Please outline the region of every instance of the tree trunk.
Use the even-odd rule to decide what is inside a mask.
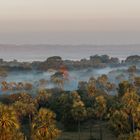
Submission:
[[[90,126],[90,139],[93,139],[92,132],[92,123]]]
[[[81,126],[80,121],[78,121],[78,140],[82,139],[81,138],[80,133],[81,133],[80,126],[80,124]]]
[[[102,117],[100,117],[100,140],[103,140],[103,136],[102,127],[102,123],[101,125],[102,121]]]
[[[132,122],[132,131],[134,134],[135,128],[135,126],[133,116],[131,116]]]
[[[31,121],[31,115],[29,113],[29,140],[31,140],[31,123],[32,119]]]
[[[135,129],[135,125],[134,120],[131,112],[129,115],[129,121],[131,129],[131,132],[134,133]]]
[[[90,140],[92,137],[92,126],[90,124]]]

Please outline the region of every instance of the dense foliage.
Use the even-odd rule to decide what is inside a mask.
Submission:
[[[93,120],[96,120],[100,122],[104,121],[107,122],[108,126],[116,137],[121,140],[140,140],[140,89],[138,81],[139,81],[139,78],[134,78],[134,81],[123,81],[119,84],[117,88],[119,93],[114,96],[108,94],[108,90],[112,87],[114,88],[113,84],[108,82],[108,79],[106,75],[102,75],[96,79],[91,77],[87,83],[81,82],[79,84],[79,89],[76,91],[68,92],[61,90],[57,91],[49,90],[41,90],[36,94],[23,93],[9,94],[4,94],[0,96],[0,140],[22,140],[26,139],[31,140],[51,140],[59,138],[64,131],[77,131],[78,137],[79,140],[81,139],[81,124],[84,122],[90,121],[90,125],[88,126],[90,129],[90,139],[94,139],[91,128],[94,124]],[[103,139],[102,133],[103,133],[102,127],[102,123],[100,123],[100,139]]]

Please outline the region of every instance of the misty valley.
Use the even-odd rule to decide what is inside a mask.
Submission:
[[[0,140],[140,140],[140,0],[0,0]]]
[[[63,60],[59,57],[56,56],[48,58],[46,61],[42,62],[31,62],[33,63],[25,62],[19,62],[16,60],[9,62],[2,60],[0,65],[1,67],[1,73],[0,78],[1,84],[0,93],[9,93],[14,92],[27,91],[29,90],[30,92],[34,91],[34,92],[40,89],[54,89],[52,88],[60,89],[65,91],[69,91],[78,90],[78,89],[81,85],[82,84],[86,86],[86,84],[91,80],[89,79],[95,78],[95,80],[97,80],[103,77],[106,77],[106,84],[112,84],[112,89],[108,90],[108,94],[115,95],[117,92],[117,85],[122,81],[128,80],[129,81],[134,75],[138,77],[140,76],[140,66],[138,62],[136,62],[136,65],[131,62],[127,62],[127,59],[131,58],[132,57],[132,62],[134,58],[138,57],[137,56],[133,56],[128,57],[125,61],[120,62],[118,58],[114,58],[115,59],[117,60],[112,63],[111,60],[113,58],[109,58],[109,56],[105,55],[100,56],[96,55],[90,57],[90,60],[82,60],[79,61]],[[89,61],[91,61],[90,64],[85,67],[83,66]],[[135,69],[135,72],[132,74],[129,69]],[[45,65],[42,64],[45,63]],[[57,66],[54,65],[57,64]]]
[[[66,91],[71,91],[76,90],[78,89],[78,85],[82,82],[87,82],[91,79],[89,78],[95,78],[97,79],[102,76],[105,75],[107,76],[108,80],[107,82],[110,82],[116,85],[114,89],[114,93],[112,91],[112,94],[115,94],[116,93],[115,89],[118,83],[124,80],[129,80],[129,71],[128,73],[129,66],[124,66],[126,67],[116,67],[110,68],[112,67],[101,68],[95,69],[97,68],[92,68],[80,70],[71,70],[66,72],[68,73],[67,77],[60,72],[56,70],[47,71],[45,72],[35,71],[31,71],[27,72],[21,71],[9,72],[6,77],[1,77],[1,84],[4,80],[8,84],[7,91],[3,90],[2,91],[2,83],[1,85],[1,93],[7,92],[7,94],[10,90],[11,89],[16,92],[21,91],[27,91],[19,84],[27,84],[25,83],[31,84],[31,88],[29,88],[30,91],[34,90],[43,89],[48,88],[46,89],[57,88],[61,88]],[[135,74],[138,76],[140,76],[140,70],[137,66],[137,71]],[[51,78],[57,74],[57,73],[61,75],[56,76],[53,82]],[[58,80],[58,82],[56,81],[55,80]],[[18,87],[19,85],[19,89]]]
[[[138,136],[139,139],[140,117],[140,61],[140,56],[138,55],[129,56],[124,60],[119,60],[119,58],[113,57],[106,55],[94,55],[89,57],[89,59],[73,60],[64,60],[59,56],[48,57],[45,61],[21,62],[17,60],[7,61],[0,59],[0,123],[0,131],[1,133],[0,140],[79,140],[140,140],[138,139],[133,139]]]

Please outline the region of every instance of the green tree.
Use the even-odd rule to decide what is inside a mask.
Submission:
[[[128,115],[130,119],[131,129],[132,132],[136,131],[135,130],[135,117],[137,110],[138,104],[139,106],[139,101],[140,97],[139,96],[136,92],[132,91],[133,92],[129,92],[125,93],[123,97],[122,98],[122,102],[124,105],[124,109],[125,111]]]
[[[137,131],[130,135],[131,136],[127,139],[130,140],[139,140],[140,138],[140,130],[137,130]]]
[[[118,87],[119,85],[118,90],[118,96],[121,97],[127,92],[135,90],[134,89],[134,88],[128,81],[124,81],[120,83],[119,83]]]
[[[74,120],[78,122],[78,139],[80,140],[81,138],[81,121],[84,120],[85,117],[87,117],[87,113],[84,103],[82,102],[80,97],[77,92],[74,92],[72,93],[73,103],[71,111],[72,117],[73,115]]]
[[[111,128],[112,129],[113,129],[116,135],[126,134],[126,133],[130,132],[130,125],[128,121],[129,117],[128,117],[127,113],[120,109],[120,110],[113,111],[115,112],[113,114],[110,118],[110,123],[109,121]]]
[[[15,110],[11,107],[4,105],[1,104],[0,107],[0,140],[15,140],[16,138],[20,140],[23,140],[23,135],[20,131],[20,124],[16,115],[16,114]]]
[[[36,117],[34,116],[38,113],[37,112],[35,105],[33,103],[29,103],[29,104],[21,102],[22,101],[18,101],[14,103],[13,106],[17,114],[18,119],[23,123],[21,124],[25,124],[25,123],[27,124],[27,128],[25,129],[28,129],[27,133],[28,131],[27,135],[25,130],[24,134],[25,133],[27,137],[29,137],[30,140],[31,132],[31,125],[33,117]]]
[[[56,127],[55,114],[56,113],[54,113],[48,109],[43,108],[42,107],[39,111],[38,115],[34,118],[32,125],[32,139],[35,140],[52,140],[58,137],[60,133],[60,130]]]
[[[103,116],[106,112],[107,107],[106,104],[107,106],[106,99],[105,100],[104,96],[98,96],[94,99],[96,100],[95,105],[95,113],[98,118],[100,118],[100,122],[101,120],[102,122]],[[100,140],[104,139],[103,138],[102,133],[102,125],[100,125]]]
[[[43,107],[47,107],[49,100],[52,95],[53,94],[49,93],[45,90],[40,90],[37,95],[35,99],[39,106],[39,108]]]

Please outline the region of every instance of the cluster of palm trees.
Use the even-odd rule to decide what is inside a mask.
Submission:
[[[16,112],[13,107],[10,107],[6,105],[1,104],[0,107],[0,139],[3,140],[17,140],[15,139],[23,140],[24,138],[23,134],[20,131],[20,124],[17,118]]]
[[[9,82],[9,83],[5,81],[2,81],[1,84],[1,89],[3,92],[7,91],[20,90],[30,90],[34,87],[33,86],[32,84],[28,82],[29,83],[18,82],[20,83],[13,82]]]
[[[9,104],[0,104],[0,140],[18,140],[16,139],[23,140],[28,140],[26,139],[33,140],[52,140],[57,137],[60,133],[61,131],[56,127],[55,114],[55,113],[50,110],[46,108],[39,108],[38,105],[36,97],[34,100],[30,95],[29,95],[25,93],[21,93],[15,96],[18,96],[16,97],[13,95],[9,95],[9,100],[13,99],[14,97],[14,102]]]
[[[139,136],[140,130],[140,97],[138,93],[135,89],[135,88],[130,89],[130,87],[126,88],[125,87],[125,91],[122,96],[115,97],[118,98],[114,100],[116,100],[115,105],[111,107],[109,111],[110,117],[110,125],[111,127],[114,131],[117,136],[119,136],[119,139],[122,140],[136,140],[140,139],[140,134]]]
[[[139,85],[137,79],[137,83],[130,83],[127,81],[120,83],[118,87],[118,94],[114,96],[107,94],[107,90],[102,90],[107,88],[108,84],[106,76],[102,76],[96,80],[93,78],[90,79],[85,90],[84,91],[80,90],[69,92],[64,91],[60,90],[60,91],[54,93],[50,90],[43,90],[39,91],[36,95],[32,95],[25,93],[20,93],[7,95],[1,95],[0,97],[0,140],[53,140],[58,138],[60,134],[64,131],[72,130],[77,132],[77,139],[81,140],[81,127],[84,122],[88,121],[92,122],[89,125],[90,135],[88,139],[93,140],[94,136],[92,130],[92,126],[94,125],[94,121],[98,120],[100,123],[99,128],[100,140],[103,140],[103,129],[102,122],[107,122],[109,128],[111,128],[113,134],[121,140],[140,140],[140,104]],[[96,82],[98,82],[99,86],[96,86]],[[61,128],[58,124],[62,124]],[[5,96],[2,99],[1,96]]]

